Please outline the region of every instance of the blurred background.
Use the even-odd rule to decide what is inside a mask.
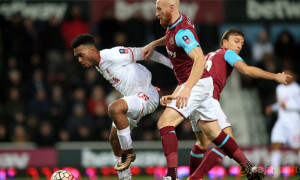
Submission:
[[[108,117],[107,108],[110,103],[122,97],[95,69],[83,69],[74,58],[70,43],[80,33],[90,33],[94,35],[97,46],[100,50],[117,46],[141,47],[154,40],[163,36],[165,32],[155,16],[155,0],[137,0],[49,1],[43,0],[25,1],[6,1],[0,0],[0,157],[0,175],[8,177],[20,174],[19,170],[27,175],[34,176],[34,170],[28,168],[36,168],[38,175],[45,176],[53,171],[53,167],[75,167],[81,172],[83,168],[94,167],[89,172],[114,174],[113,170],[102,168],[113,166],[113,158],[108,141],[112,120]],[[245,32],[246,37],[244,47],[240,54],[247,64],[259,67],[267,71],[277,73],[287,68],[293,68],[299,76],[300,70],[300,0],[181,0],[181,12],[189,16],[195,25],[201,46],[205,54],[217,49],[222,34],[229,28],[236,27]],[[276,82],[258,79],[250,79],[234,71],[221,97],[222,107],[232,125],[236,140],[245,151],[247,156],[256,163],[268,165],[270,161],[269,156],[270,132],[276,120],[277,114],[265,115],[265,107],[276,102],[275,96]],[[142,169],[142,173],[148,174],[147,167],[166,166],[161,148],[159,133],[155,124],[165,107],[160,107],[153,113],[143,118],[132,134],[138,158],[133,165]],[[172,70],[162,65],[151,62],[140,62],[152,72],[152,83],[161,88],[160,95],[170,94],[178,84]],[[180,149],[179,165],[188,165],[188,156],[195,138],[188,120],[176,128]],[[300,161],[288,148],[284,148],[282,165],[295,165]],[[222,166],[227,168],[235,164],[226,158]],[[167,56],[165,47],[156,49]],[[48,171],[42,171],[40,167],[49,167]],[[151,169],[149,174],[160,171]],[[144,165],[145,160],[150,164]]]

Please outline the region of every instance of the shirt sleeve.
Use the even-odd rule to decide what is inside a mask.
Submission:
[[[237,53],[231,50],[227,50],[225,53],[224,57],[227,63],[228,62],[233,68],[234,63],[238,61],[240,61],[244,62],[244,60],[238,55],[237,54]]]
[[[135,57],[134,55],[133,48],[129,48],[121,46],[117,46],[110,49],[106,49],[102,51],[101,52],[101,60],[110,62],[115,64],[116,63],[120,65],[125,65],[127,64],[135,61]]]
[[[193,34],[189,29],[183,29],[179,31],[178,31],[176,35],[175,36],[176,45],[183,48],[187,54],[196,47],[200,47],[199,43],[198,43]]]

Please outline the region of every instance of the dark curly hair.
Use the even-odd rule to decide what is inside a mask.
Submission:
[[[81,45],[95,45],[94,37],[92,35],[88,34],[81,34],[79,35],[73,39],[72,43],[71,41],[71,46],[73,49],[76,48]]]

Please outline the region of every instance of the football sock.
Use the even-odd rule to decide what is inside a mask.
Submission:
[[[131,173],[130,168],[128,168],[122,171],[117,171],[119,179],[121,179],[125,177],[129,177],[127,176],[131,175]],[[118,163],[121,158],[122,157],[114,156],[114,159],[115,165]]]
[[[216,165],[220,163],[225,156],[225,154],[222,150],[217,147],[215,147],[208,152],[203,159],[202,163],[200,165],[191,176],[191,178],[197,179],[204,178],[204,177],[209,171],[210,170]]]
[[[218,137],[214,140],[213,139],[213,143],[231,158],[233,159],[241,166],[243,174],[249,174],[251,171],[252,166],[246,157],[238,146],[234,139],[232,138],[223,131],[222,130]]]
[[[271,152],[271,165],[273,169],[273,177],[276,178],[280,176],[280,166],[281,154],[280,150],[276,150],[276,151]]]
[[[161,129],[160,128],[160,133],[164,154],[166,157],[167,164],[168,168],[168,171],[167,176],[171,176],[172,178],[172,180],[177,178],[177,171],[178,153],[178,144],[177,137],[175,132],[175,128],[172,126],[167,126]]]
[[[193,147],[193,148],[190,153],[190,159],[189,163],[190,175],[192,175],[197,168],[201,163],[204,155],[204,152],[207,150],[202,149],[198,146],[195,143]]]
[[[130,126],[128,126],[128,127],[122,130],[117,130],[117,132],[119,140],[121,147],[122,150],[132,149],[132,141],[130,133]]]

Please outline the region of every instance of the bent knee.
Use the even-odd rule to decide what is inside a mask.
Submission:
[[[126,114],[126,111],[128,111],[123,108],[122,107],[122,106],[115,102],[111,104],[110,104],[108,108],[108,113],[110,117],[111,117],[117,114],[121,113]]]

